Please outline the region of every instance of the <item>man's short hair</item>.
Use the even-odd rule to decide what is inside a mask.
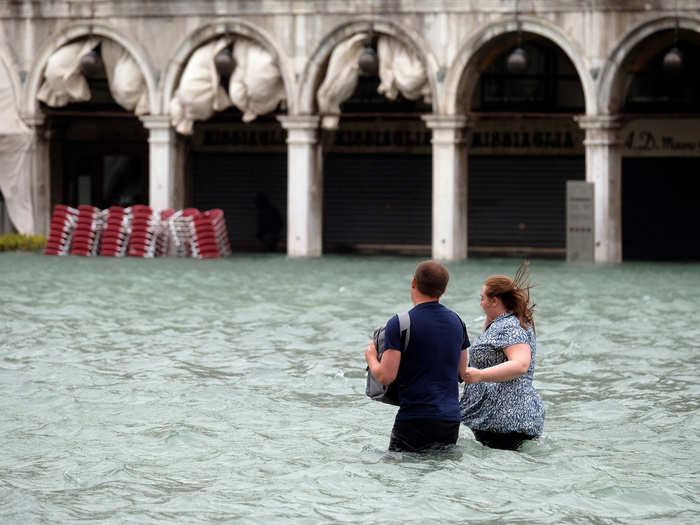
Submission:
[[[439,298],[445,291],[449,278],[449,272],[444,266],[434,261],[424,261],[417,266],[414,276],[416,280],[416,286],[419,292],[433,298]]]

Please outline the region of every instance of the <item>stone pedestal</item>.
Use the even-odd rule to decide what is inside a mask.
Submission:
[[[177,190],[176,141],[175,132],[171,126],[169,117],[165,115],[141,116],[144,127],[149,131],[149,204],[152,209],[157,212],[167,208],[180,208],[183,203],[177,202],[176,195]]]
[[[619,138],[620,121],[616,116],[601,115],[580,117],[576,119],[586,133],[584,143],[586,150],[586,181],[594,183],[594,196],[595,262],[618,263],[622,261],[621,171],[621,142]]]
[[[287,252],[289,256],[320,256],[322,252],[323,190],[323,179],[318,127],[319,123],[319,116],[279,116],[279,120],[288,133],[287,141],[288,147],[287,240]]]
[[[467,151],[465,138],[468,119],[463,116],[448,116],[430,115],[423,118],[432,132],[432,155],[433,163],[432,186],[432,255],[434,259],[449,261],[467,259]]]

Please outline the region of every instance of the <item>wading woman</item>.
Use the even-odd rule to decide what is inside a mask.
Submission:
[[[494,448],[516,450],[525,441],[539,436],[542,432],[545,412],[541,399],[532,384],[535,365],[536,341],[533,315],[534,305],[530,301],[526,262],[518,270],[514,279],[504,276],[490,276],[481,288],[481,306],[486,316],[483,332],[469,349],[469,366],[464,365],[459,374],[466,383],[460,402],[462,422],[472,430],[476,439],[484,445]]]

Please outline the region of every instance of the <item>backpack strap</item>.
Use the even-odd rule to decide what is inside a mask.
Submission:
[[[400,335],[403,345],[402,344],[404,352],[408,347],[410,336],[410,317],[407,311],[397,314],[399,322],[400,328]]]

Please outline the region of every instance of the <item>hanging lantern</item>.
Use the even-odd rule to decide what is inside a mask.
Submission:
[[[230,77],[233,71],[235,66],[235,62],[233,58],[231,49],[227,47],[218,52],[214,59],[215,66],[218,73],[220,77],[225,78]]]
[[[358,60],[358,65],[361,73],[367,76],[376,76],[378,73],[378,58],[376,52],[372,47],[368,45],[364,50],[362,54]]]
[[[103,69],[101,57],[97,50],[95,48],[80,58],[80,70],[83,75],[88,78],[94,78],[99,76]]]
[[[677,47],[673,47],[672,49],[668,51],[664,57],[663,62],[663,68],[665,72],[672,74],[678,74],[683,68],[683,56]]]
[[[528,66],[528,57],[526,51],[521,47],[516,47],[509,55],[507,58],[506,67],[508,71],[513,74],[519,74],[523,73],[527,70]]]

